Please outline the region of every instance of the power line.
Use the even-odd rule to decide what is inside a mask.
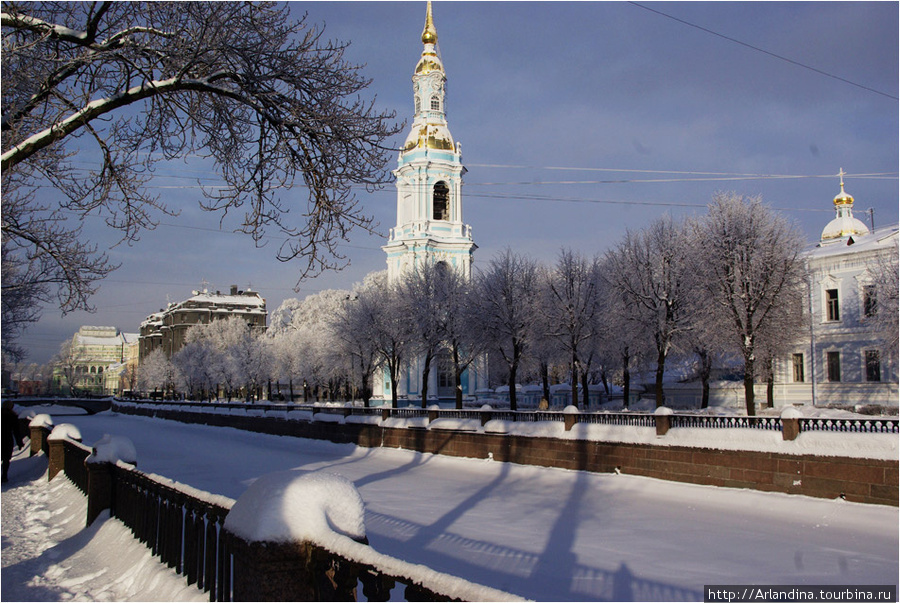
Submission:
[[[633,1],[629,3],[635,6],[675,21],[748,48],[794,65],[842,82],[894,100],[900,100],[898,97],[830,73],[766,50],[712,30],[681,19]]]

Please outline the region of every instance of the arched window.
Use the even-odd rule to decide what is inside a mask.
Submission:
[[[440,111],[441,107],[440,106],[440,99],[437,95],[431,97],[431,110],[436,111]]]
[[[417,95],[415,98],[415,113],[417,113],[421,112],[421,100]]]
[[[449,220],[449,188],[445,182],[441,181],[434,185],[433,194],[433,220]]]

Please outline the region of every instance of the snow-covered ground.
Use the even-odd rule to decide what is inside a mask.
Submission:
[[[898,583],[898,508],[767,493],[681,484],[631,476],[598,474],[420,454],[397,449],[372,449],[106,413],[64,419],[77,426],[87,444],[110,434],[128,437],[136,446],[139,468],[213,493],[238,499],[252,481],[268,473],[290,469],[336,472],[354,483],[366,505],[366,532],[373,548],[381,552],[535,600],[701,600],[704,584],[894,584]],[[3,489],[3,599],[201,599],[199,591],[180,590],[181,578],[148,564],[154,560],[136,556],[125,568],[114,564],[142,551],[113,520],[83,531],[83,497],[63,480],[37,481],[37,459],[14,461],[11,487]],[[52,558],[36,544],[53,531],[59,558]]]

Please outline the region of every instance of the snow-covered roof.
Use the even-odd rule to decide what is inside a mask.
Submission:
[[[870,234],[853,236],[846,238],[820,242],[810,247],[807,252],[810,259],[819,259],[848,254],[857,254],[869,251],[875,252],[889,249],[896,244],[898,237],[898,224],[879,228]]]

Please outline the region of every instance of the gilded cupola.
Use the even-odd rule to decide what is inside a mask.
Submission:
[[[836,212],[835,218],[829,222],[823,230],[821,237],[822,243],[838,240],[842,240],[849,237],[869,235],[869,229],[862,221],[853,217],[852,210],[854,202],[854,197],[845,191],[843,177],[845,173],[842,168],[839,173],[840,181],[840,192],[834,197],[833,202]]]

